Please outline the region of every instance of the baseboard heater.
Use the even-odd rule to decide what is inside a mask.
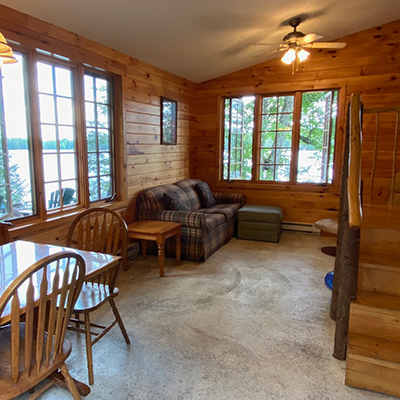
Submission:
[[[316,228],[315,228],[313,224],[302,223],[296,222],[287,222],[283,221],[282,224],[282,230],[287,231],[297,232],[314,234],[316,235],[320,235],[320,230]]]

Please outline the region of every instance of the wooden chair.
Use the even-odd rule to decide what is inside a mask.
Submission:
[[[66,384],[74,399],[81,399],[75,384],[68,371],[65,361],[71,352],[71,344],[64,338],[70,316],[82,286],[85,273],[85,263],[81,256],[72,252],[66,251],[46,257],[20,274],[10,285],[0,298],[0,315],[11,315],[11,324],[0,330],[0,400],[12,399],[32,388],[45,379],[50,378],[51,380],[29,398],[34,400],[55,382],[51,379],[51,374],[59,369],[64,377]],[[20,316],[25,313],[25,322],[20,323]]]
[[[73,325],[68,328],[85,334],[89,382],[91,386],[94,382],[92,352],[92,346],[97,343],[117,322],[128,345],[130,341],[116,305],[113,299],[119,294],[119,290],[115,286],[121,263],[113,268],[98,276],[93,280],[85,282],[74,310],[75,318],[70,319]],[[115,255],[121,255],[123,264],[126,262],[128,237],[126,224],[122,217],[113,210],[102,208],[92,208],[81,213],[72,223],[67,236],[67,246],[83,250],[93,251]],[[106,326],[90,322],[90,313],[96,310],[106,303],[110,305],[115,317],[114,321]],[[92,332],[91,328],[96,328],[101,330]],[[80,319],[80,314],[84,314],[84,320]],[[84,325],[85,329],[81,329],[79,325]],[[91,335],[96,336],[92,341]]]

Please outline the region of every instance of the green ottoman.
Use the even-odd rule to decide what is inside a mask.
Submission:
[[[244,205],[238,212],[238,239],[258,240],[263,241],[278,242],[281,231],[281,225],[283,213],[281,208],[277,206],[249,205]]]

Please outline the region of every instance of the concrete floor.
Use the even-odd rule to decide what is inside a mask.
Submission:
[[[132,343],[127,347],[118,327],[114,327],[94,348],[95,381],[88,399],[143,400],[272,400],[276,399],[299,400],[337,400],[385,399],[389,396],[351,388],[344,385],[345,362],[338,361],[331,356],[333,349],[334,323],[329,319],[330,292],[324,285],[324,275],[333,269],[334,259],[321,253],[319,248],[336,243],[333,238],[284,232],[278,244],[233,239],[203,263],[183,261],[181,266],[176,266],[173,259],[167,259],[165,278],[159,279],[157,257],[152,255],[145,261],[138,257],[131,261],[128,271],[122,272],[119,284],[121,292],[117,303]],[[73,352],[67,362],[71,375],[87,383],[84,337],[78,338],[73,332],[68,332],[67,337],[73,344]],[[52,387],[40,398],[45,399],[71,399],[69,393],[57,387]],[[97,319],[106,319],[111,315],[107,312],[96,314]]]

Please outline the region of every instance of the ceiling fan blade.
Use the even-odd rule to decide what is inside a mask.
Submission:
[[[323,36],[315,33],[312,33],[305,35],[301,40],[302,43],[306,43],[315,42],[315,41],[323,38]]]
[[[312,43],[305,43],[300,46],[307,48],[326,49],[340,49],[344,48],[347,44],[346,42],[316,42]]]
[[[261,56],[266,56],[271,54],[278,53],[278,52],[286,50],[286,48],[280,48],[273,50],[266,53],[264,53],[253,56],[253,58],[259,58]]]

